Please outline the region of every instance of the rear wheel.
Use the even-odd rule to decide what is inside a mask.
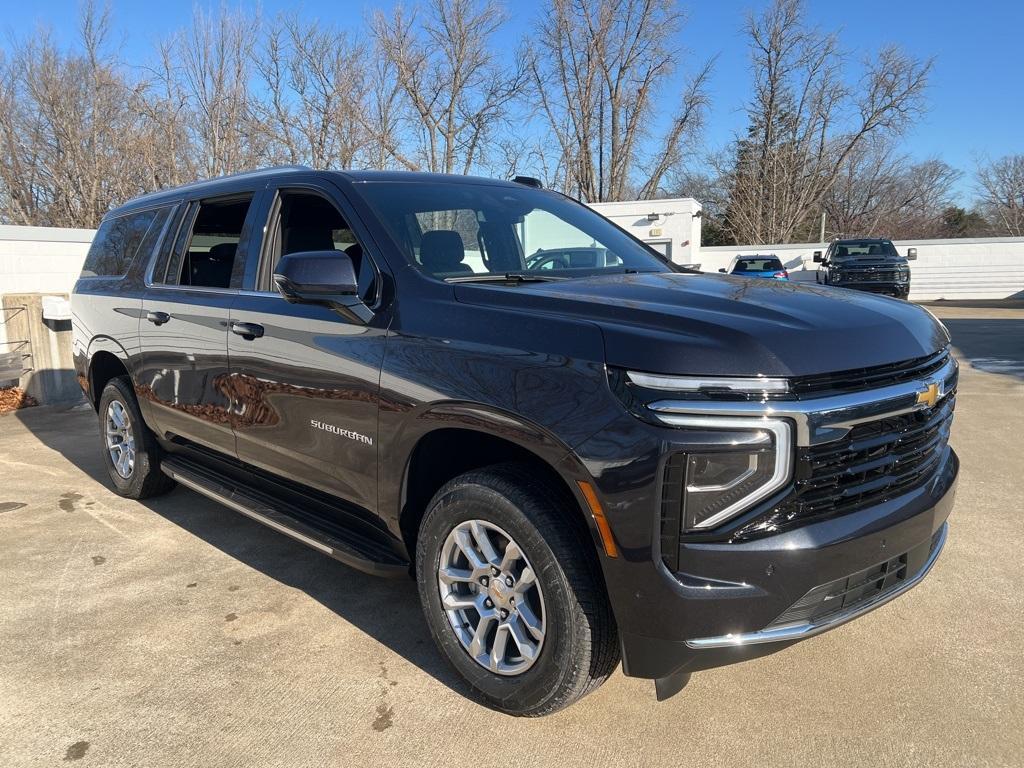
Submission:
[[[567,519],[556,501],[565,498],[564,492],[539,481],[526,467],[509,464],[463,474],[445,485],[432,500],[422,524],[417,545],[417,568],[420,596],[431,633],[440,650],[472,688],[476,697],[491,707],[514,715],[539,716],[559,710],[597,688],[613,671],[619,660],[617,632],[587,532]]]
[[[106,466],[117,493],[128,498],[140,499],[165,493],[175,486],[175,482],[159,470],[160,449],[153,434],[144,423],[129,378],[122,376],[110,380],[103,391],[98,408],[99,422]]]

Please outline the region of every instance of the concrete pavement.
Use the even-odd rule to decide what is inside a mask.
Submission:
[[[652,684],[615,675],[602,689],[565,712],[535,721],[506,717],[472,703],[433,647],[421,618],[414,584],[366,577],[184,488],[142,504],[113,495],[103,469],[94,414],[85,407],[65,412],[39,408],[0,418],[0,766],[96,765],[113,766],[459,766],[469,764],[596,766],[1024,765],[1024,611],[1021,483],[1024,473],[1024,383],[1014,370],[992,373],[964,362],[953,442],[962,459],[962,476],[947,549],[930,576],[915,590],[854,623],[761,660],[697,674],[683,693],[659,705]],[[1024,310],[943,309],[964,359],[1000,358],[1024,363]]]

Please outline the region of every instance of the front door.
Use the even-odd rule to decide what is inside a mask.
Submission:
[[[173,244],[168,264],[159,266],[162,273],[153,275],[144,295],[141,327],[142,365],[138,380],[139,397],[148,401],[146,407],[153,426],[167,439],[182,438],[234,457],[235,445],[230,409],[231,402],[227,343],[230,307],[236,298],[244,269],[248,227],[254,194],[250,191],[221,198],[189,201]]]
[[[311,183],[307,186],[280,188],[271,207],[259,268],[255,269],[255,290],[241,292],[231,310],[228,345],[235,402],[234,419],[238,459],[287,478],[316,488],[374,512],[377,504],[377,431],[379,384],[388,320],[380,311],[369,324],[353,323],[325,306],[290,304],[270,287],[273,267],[281,255],[303,251],[345,251],[356,263],[362,296],[371,306],[380,281],[375,265],[364,252],[332,187]]]

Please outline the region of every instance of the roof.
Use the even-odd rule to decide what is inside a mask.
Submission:
[[[260,169],[204,180],[200,180],[183,185],[163,189],[134,198],[109,212],[118,214],[177,200],[184,196],[198,191],[211,196],[239,191],[237,187],[251,181],[270,180],[282,176],[305,174],[341,176],[351,182],[399,181],[404,182],[435,182],[482,184],[498,186],[520,186],[514,182],[473,176],[404,171],[358,170],[316,170],[302,165],[287,165]]]
[[[182,185],[166,188],[136,197],[111,211],[111,213],[146,207],[166,201],[173,201],[192,191],[199,190],[209,190],[211,194],[217,194],[220,190],[230,193],[230,188],[236,186],[240,183],[252,180],[269,179],[276,176],[286,174],[309,173],[312,169],[305,166],[292,165],[286,166],[271,167],[218,177],[207,180],[199,180]]]

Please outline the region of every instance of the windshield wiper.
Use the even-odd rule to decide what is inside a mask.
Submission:
[[[446,282],[454,283],[475,282],[495,282],[517,284],[528,282],[540,282],[563,281],[571,278],[564,277],[541,275],[533,273],[515,272],[502,273],[486,273],[445,278]]]

